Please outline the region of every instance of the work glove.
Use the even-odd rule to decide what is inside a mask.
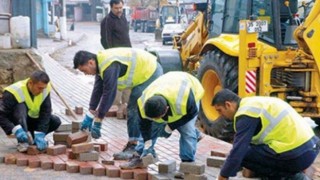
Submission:
[[[101,137],[101,131],[100,133],[101,127],[101,120],[99,121],[95,121],[93,126],[92,129],[91,134],[93,138],[97,139]]]
[[[84,120],[82,121],[80,129],[83,130],[89,129],[89,131],[91,131],[92,125],[93,120],[94,116],[90,111],[88,111],[85,116]]]
[[[44,139],[45,137],[45,133],[41,132],[39,132],[35,131],[35,140],[34,140],[37,147],[37,149],[41,151],[46,149],[48,145],[46,140]]]
[[[18,125],[14,127],[12,131],[15,135],[15,138],[16,136],[18,142],[21,143],[28,143],[28,138],[27,134],[23,129],[21,126],[22,125]]]
[[[172,132],[171,128],[170,128],[167,124],[163,130],[159,132],[159,137],[163,137],[167,138],[171,136]]]

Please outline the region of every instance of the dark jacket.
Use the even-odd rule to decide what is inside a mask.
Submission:
[[[131,44],[129,34],[129,27],[128,23],[124,14],[119,18],[111,12],[102,20],[100,26],[101,44],[105,49],[117,47],[132,47]]]
[[[14,117],[18,117],[14,114],[14,109],[17,113],[16,109],[18,104],[18,102],[14,96],[14,95],[7,91],[4,91],[3,96],[3,97],[0,101],[0,125],[7,135],[11,134],[14,127],[14,126],[18,125],[19,120]],[[30,119],[32,118],[28,117],[27,121],[37,122],[38,123],[36,127],[35,131],[46,132],[48,131],[51,114],[51,102],[50,93],[43,102],[40,107],[39,118],[35,119]],[[31,95],[30,93],[31,97],[34,97]]]

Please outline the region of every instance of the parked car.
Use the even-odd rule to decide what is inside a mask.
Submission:
[[[162,39],[162,44],[165,45],[168,41],[172,42],[173,40],[173,36],[176,35],[181,34],[185,29],[183,25],[182,24],[178,24],[174,23],[176,24],[165,24],[161,35]]]

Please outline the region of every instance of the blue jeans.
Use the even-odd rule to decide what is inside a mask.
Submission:
[[[136,150],[139,150],[144,147],[143,141],[140,130],[139,125],[140,118],[138,114],[138,109],[137,102],[138,98],[142,95],[143,90],[156,79],[163,74],[162,66],[158,63],[155,71],[151,77],[145,82],[139,85],[132,88],[131,93],[130,95],[127,110],[128,108],[127,132],[128,130],[129,141],[139,141],[139,143],[137,147],[136,146]]]
[[[199,130],[195,127],[196,119],[197,121],[197,116],[194,117],[194,118],[185,124],[177,128],[180,134],[180,138],[179,143],[180,154],[179,155],[182,162],[193,162],[195,159],[195,155],[197,147],[198,138],[199,138],[201,134]],[[162,137],[158,135],[164,130],[164,129],[167,124],[165,123],[159,123],[153,122],[152,124],[151,133],[152,140],[152,144],[149,149],[144,149],[142,155],[140,156],[143,156],[150,153],[154,156],[156,156],[156,154],[154,150],[154,146],[156,142],[157,137]],[[199,103],[197,103],[198,111],[199,109]]]

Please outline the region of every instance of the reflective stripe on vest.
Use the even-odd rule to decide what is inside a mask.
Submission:
[[[236,132],[236,121],[238,117],[243,115],[251,117],[261,119],[261,130],[257,134],[252,137],[251,144],[266,144],[276,152],[279,153],[285,152],[296,148],[306,142],[315,135],[310,127],[300,115],[287,103],[280,99],[271,97],[261,97],[246,97],[241,100],[239,108],[234,117],[235,121],[234,126]]]
[[[255,107],[241,107],[243,108],[239,108],[240,113],[241,112],[244,111],[250,111],[258,114],[260,113],[264,115],[269,122],[270,123],[262,133],[259,139],[259,143],[262,144],[265,137],[273,130],[275,126],[277,126],[284,117],[288,115],[289,111],[286,109],[282,110],[279,114],[278,116],[274,117],[264,109],[260,109]]]
[[[51,89],[51,87],[50,83],[48,83],[47,88],[44,89],[43,92],[33,98],[33,101],[28,90],[27,85],[29,78],[28,79],[15,83],[5,88],[5,90],[9,92],[14,95],[19,104],[25,102],[28,108],[28,115],[33,118],[37,118],[39,117],[40,107],[42,103],[49,94]]]
[[[119,56],[115,56],[109,57],[101,62],[99,65],[99,69],[101,70],[101,77],[103,80],[103,76],[102,74],[104,70],[103,67],[107,64],[116,59],[122,62],[126,62],[129,64],[131,64],[131,66],[129,70],[128,76],[126,80],[125,79],[121,81],[122,80],[118,80],[118,85],[121,86],[131,87],[133,82],[133,78],[137,62],[137,55],[136,51],[132,50],[132,55],[131,57]]]
[[[173,115],[168,117],[168,123],[174,122],[182,118],[182,116],[186,115],[187,111],[187,103],[189,95],[192,90],[196,103],[203,97],[204,92],[203,88],[201,84],[196,78],[189,74],[184,72],[170,72],[163,75],[149,85],[143,92],[142,96],[138,100],[138,106],[142,117],[149,119],[156,122],[161,123],[166,122],[162,119],[153,119],[145,115],[144,109],[144,105],[148,99],[155,95],[160,95],[164,97],[167,101],[170,107]]]

